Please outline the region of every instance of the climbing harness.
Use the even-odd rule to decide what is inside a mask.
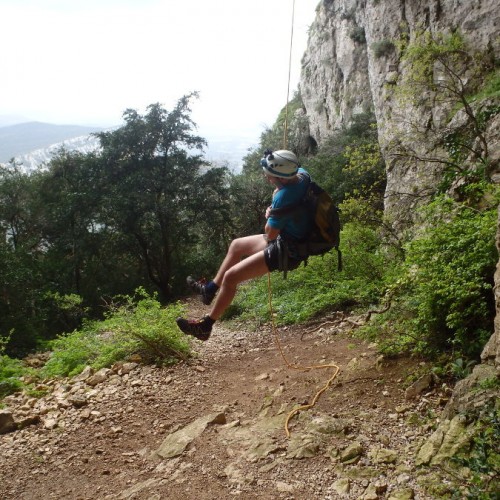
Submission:
[[[311,403],[302,405],[296,408],[289,413],[285,421],[285,431],[288,439],[290,436],[289,423],[293,416],[301,411],[310,409],[314,407],[321,395],[330,387],[340,370],[339,366],[333,363],[320,365],[304,366],[291,364],[287,359],[283,351],[279,338],[275,322],[272,304],[272,295],[271,276],[268,271],[268,289],[269,307],[272,329],[275,342],[285,363],[288,368],[304,372],[319,369],[333,369],[333,373],[322,388],[316,393]],[[288,123],[288,108],[290,85],[291,64],[292,54],[293,36],[295,5],[295,0],[293,0],[291,30],[289,60],[287,95],[285,113],[284,133],[283,140],[283,149],[287,149]],[[288,253],[285,248],[285,253]]]

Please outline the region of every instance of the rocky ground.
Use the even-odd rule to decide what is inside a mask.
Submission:
[[[338,365],[341,371],[313,408],[291,417],[288,438],[284,424],[290,412],[299,405],[310,403],[334,372],[332,367],[303,371],[287,367],[268,324],[255,333],[242,324],[230,330],[218,325],[208,343],[193,341],[197,357],[172,368],[160,368],[129,362],[95,374],[87,371],[77,378],[42,383],[37,389],[46,395],[36,398],[20,394],[6,398],[2,412],[5,435],[0,435],[0,499],[217,499],[238,497],[248,499],[421,499],[434,498],[427,486],[438,481],[431,469],[414,465],[418,450],[433,430],[450,389],[429,379],[420,387],[407,388],[409,374],[424,373],[427,368],[415,360],[382,358],[375,347],[352,336],[353,320],[338,317],[319,328],[314,325],[278,329],[284,355],[291,365]],[[439,488],[445,492],[447,486],[440,481]]]

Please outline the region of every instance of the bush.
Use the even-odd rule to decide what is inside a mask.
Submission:
[[[138,292],[140,299],[137,303],[130,297],[123,297],[123,305],[112,307],[105,320],[86,323],[81,330],[60,337],[51,343],[53,354],[42,370],[45,376],[71,376],[77,374],[88,364],[97,369],[108,366],[133,354],[139,354],[145,362],[173,363],[190,355],[189,343],[175,325],[175,318],[183,313],[183,308],[179,303],[163,308],[155,296],[149,296],[141,288]]]
[[[341,247],[343,254],[343,271],[338,273],[336,252],[332,252],[324,256],[310,257],[307,266],[302,265],[297,269],[289,273],[285,281],[279,273],[272,274],[272,306],[277,315],[277,322],[281,324],[292,324],[307,320],[323,312],[331,310],[347,310],[368,305],[374,302],[380,294],[383,275],[386,265],[384,253],[379,250],[380,241],[376,231],[364,225],[350,223],[345,225],[341,235]],[[268,277],[264,277],[241,286],[232,306],[227,312],[225,318],[238,315],[240,319],[258,322],[270,319],[268,296]]]
[[[406,259],[391,285],[394,295],[391,310],[378,317],[372,325],[365,328],[364,333],[380,336],[387,352],[398,352],[402,350],[415,351],[433,356],[443,351],[452,350],[468,359],[476,359],[493,330],[494,307],[492,289],[492,279],[498,256],[495,245],[497,212],[495,208],[480,212],[455,203],[446,197],[440,197],[425,209],[425,229],[406,246]]]
[[[20,360],[10,358],[6,355],[0,355],[0,398],[1,398],[18,391],[24,386],[19,378],[25,374],[25,368]]]
[[[363,27],[354,27],[349,34],[349,37],[356,42],[363,44],[367,42],[366,41],[365,31]]]
[[[358,191],[366,191],[366,186],[380,185],[379,180],[381,176],[385,179],[385,173],[383,161],[379,149],[374,115],[370,113],[362,113],[354,116],[350,126],[333,134],[323,142],[318,153],[313,157],[308,158],[304,165],[315,181],[323,187],[332,197],[338,203],[342,202],[348,194]]]
[[[479,499],[486,500],[498,498],[498,478],[500,471],[500,454],[498,446],[500,435],[500,415],[499,411],[492,402],[488,402],[481,410],[480,415],[476,418],[475,429],[470,448],[468,451],[451,460],[456,464],[462,467],[466,467],[470,471],[470,475],[467,486],[467,499]],[[456,494],[463,494],[463,491],[457,491]]]
[[[382,41],[374,42],[371,46],[374,53],[375,58],[379,58],[388,55],[395,50],[395,45],[392,41],[388,40],[380,40]]]

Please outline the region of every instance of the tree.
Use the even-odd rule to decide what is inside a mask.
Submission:
[[[5,167],[0,166],[0,226],[4,235],[5,239],[13,250],[22,248],[31,249],[35,248],[40,244],[41,238],[37,221],[39,216],[35,201],[34,193],[36,193],[35,183],[36,175],[31,177],[22,172],[21,166],[13,162],[9,166]]]
[[[355,195],[359,198],[361,192],[364,197],[368,196],[368,190],[379,197],[376,204],[380,205],[385,187],[385,168],[378,143],[376,124],[374,115],[370,113],[363,113],[354,116],[351,124],[347,127],[337,131],[325,140],[314,157],[308,159],[307,166],[313,177],[324,189],[328,191],[337,203],[344,201],[346,197]],[[379,205],[373,209],[380,209]]]
[[[269,185],[264,181],[260,161],[261,154],[254,158],[254,169],[244,168],[242,173],[233,177],[230,190],[232,212],[231,217],[233,224],[233,237],[252,234],[262,233],[265,225],[265,213],[266,207],[270,205],[272,190]]]
[[[41,319],[38,308],[42,294],[43,277],[37,257],[42,247],[42,239],[40,231],[40,215],[36,199],[37,176],[30,177],[22,172],[19,165],[13,163],[9,166],[0,168],[0,275],[2,279],[0,286],[0,337],[11,339],[7,348],[7,353],[24,353],[36,345],[36,337],[40,335]]]
[[[194,123],[190,117],[190,101],[198,95],[194,93],[180,98],[173,110],[169,112],[156,103],[148,106],[146,115],[142,116],[134,110],[126,110],[124,114],[125,125],[113,131],[96,134],[102,146],[100,179],[103,192],[103,208],[101,224],[120,235],[123,242],[147,275],[150,282],[160,290],[164,298],[171,297],[175,288],[185,279],[178,274],[184,271],[190,248],[195,247],[203,234],[197,231],[201,225],[212,226],[213,230],[221,229],[225,222],[219,219],[216,226],[210,218],[213,210],[223,210],[226,203],[224,194],[227,172],[225,168],[211,169],[200,154],[206,144],[205,140],[193,133]]]
[[[90,307],[94,315],[103,305],[103,298],[132,291],[143,283],[144,275],[137,271],[137,267],[123,247],[120,235],[104,224],[102,214],[103,194],[99,154],[94,153],[82,154],[61,149],[52,159],[48,166],[48,170],[39,176],[38,198],[39,212],[42,216],[41,231],[45,248],[39,257],[43,265],[48,301],[47,323],[54,331],[77,326],[66,321],[66,308],[63,317],[59,316],[61,300],[53,300],[57,293],[62,297],[76,295],[82,298],[85,307]]]
[[[492,55],[486,51],[478,51],[471,47],[458,31],[449,34],[421,32],[409,43],[405,40],[401,44],[402,60],[407,70],[405,76],[396,88],[396,94],[400,102],[427,113],[428,118],[424,121],[418,113],[408,112],[408,106],[404,107],[407,118],[403,120],[409,133],[407,139],[395,141],[389,148],[391,156],[409,161],[438,165],[443,173],[442,191],[452,187],[459,196],[464,196],[463,186],[489,179],[491,166],[489,146],[485,131],[489,120],[500,111],[497,103],[498,91],[498,75]],[[420,144],[431,145],[426,153],[418,150]]]

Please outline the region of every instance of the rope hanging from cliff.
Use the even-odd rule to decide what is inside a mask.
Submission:
[[[285,111],[285,116],[283,138],[283,149],[287,149],[288,135],[288,108],[290,88],[291,72],[292,50],[293,44],[294,26],[295,4],[295,0],[293,0],[292,12],[291,29],[290,43],[289,54],[288,79],[287,91]]]
[[[301,411],[310,409],[314,406],[323,392],[327,390],[337,376],[340,370],[339,366],[333,363],[320,365],[306,366],[302,366],[291,364],[287,359],[283,351],[279,338],[274,318],[274,314],[272,304],[272,295],[271,276],[268,271],[268,293],[269,307],[272,329],[275,341],[281,355],[285,363],[288,368],[304,372],[317,369],[324,369],[333,368],[332,374],[325,384],[315,395],[310,404],[301,405],[290,412],[285,421],[285,431],[288,438],[290,437],[289,422],[293,416]],[[293,0],[291,31],[289,57],[288,80],[283,139],[283,149],[287,149],[288,129],[288,108],[290,87],[293,38],[295,7],[295,0]]]

